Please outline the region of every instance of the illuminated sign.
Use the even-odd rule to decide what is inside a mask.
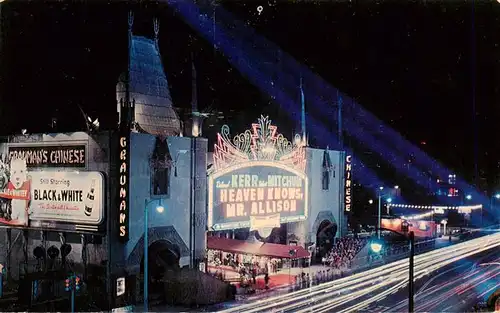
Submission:
[[[416,238],[428,238],[435,237],[437,227],[435,221],[413,220],[409,221],[402,219],[398,218],[394,219],[386,219],[382,218],[381,221],[381,228],[390,230],[401,233],[401,232],[406,233],[410,231],[413,231]]]
[[[262,219],[255,219],[255,217],[265,217],[271,215],[279,214],[281,223],[299,220],[307,215],[307,178],[304,173],[278,166],[273,162],[260,161],[231,168],[213,175],[209,180],[209,209],[210,215],[209,226],[231,223],[240,223],[252,227],[249,221],[257,221],[261,223]]]
[[[116,296],[121,296],[125,294],[126,288],[126,284],[125,277],[119,277],[121,278],[117,278],[116,283]]]
[[[36,167],[57,167],[80,168],[86,168],[86,145],[71,145],[67,146],[51,145],[18,146],[12,145],[11,144],[8,148],[8,155],[9,159],[25,159],[27,167],[31,168]]]
[[[229,138],[229,128],[224,125],[215,145],[213,170],[209,173],[208,194],[208,226],[215,230],[242,228],[249,227],[253,229],[276,227],[283,223],[306,220],[308,212],[308,181],[305,171],[305,149],[299,135],[295,137],[294,145],[277,132],[277,127],[273,125],[267,117],[261,117],[257,123],[252,124],[252,129],[236,136],[232,139]]]
[[[351,211],[352,197],[351,199],[352,173],[352,159],[351,155],[347,155],[345,161],[345,189],[344,193],[345,199],[345,209],[346,213]]]
[[[262,229],[267,228],[273,228],[280,227],[281,222],[280,221],[280,215],[278,212],[277,214],[271,215],[267,215],[263,217],[259,216],[251,216],[250,219],[250,224],[251,226],[250,231]]]
[[[128,133],[127,135],[119,137],[119,144],[118,173],[118,214],[119,222],[118,220],[119,230],[119,239],[123,242],[127,241],[129,237],[129,167],[129,142],[130,138]]]

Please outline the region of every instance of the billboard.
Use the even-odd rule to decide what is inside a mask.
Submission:
[[[410,231],[413,231],[416,238],[431,238],[436,236],[437,225],[434,221],[416,220],[405,220],[396,218],[394,219],[381,219],[381,228],[392,230],[399,233],[406,233]]]
[[[78,226],[83,230],[98,230],[97,226],[102,223],[104,215],[104,176],[99,172],[55,171],[30,171],[24,159],[12,159],[9,164],[0,161],[0,225],[4,225],[24,227],[39,227],[66,230],[78,230]]]
[[[67,145],[63,146],[59,145],[49,145],[45,144],[41,145],[31,145],[29,146],[12,144],[8,146],[8,159],[25,159],[28,168],[39,167],[43,167],[86,168],[86,145]]]
[[[218,138],[214,153],[214,166],[208,177],[208,227],[217,230],[251,227],[251,229],[270,228],[283,223],[305,220],[308,214],[308,179],[305,173],[305,151],[302,141],[296,140],[294,145],[276,132],[276,128],[267,117],[261,117],[258,122],[252,125],[252,129],[236,136],[233,140],[229,139],[229,128],[224,125]]]

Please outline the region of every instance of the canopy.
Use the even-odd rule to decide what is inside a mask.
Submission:
[[[216,237],[207,237],[207,248],[213,250],[219,250],[232,253],[247,254],[279,258],[291,258],[296,259],[303,258],[307,258],[311,255],[306,249],[300,246],[294,246],[269,243],[252,243],[240,240]],[[293,256],[289,255],[291,250],[296,251]]]

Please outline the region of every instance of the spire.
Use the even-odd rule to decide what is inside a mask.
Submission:
[[[197,75],[195,66],[194,61],[194,56],[193,52],[191,52],[192,86],[191,105],[192,107],[191,112],[192,124],[192,128],[191,132],[193,137],[197,137],[201,135],[201,128],[202,116],[198,113],[197,92]]]
[[[342,112],[343,100],[337,89],[337,96],[338,110],[337,114],[338,112],[338,138],[339,150],[342,150],[343,148],[343,140],[342,121]]]
[[[125,86],[126,90],[125,95],[125,105],[130,105],[130,74],[131,66],[132,46],[133,48],[132,41],[132,31],[134,19],[134,16],[132,11],[130,11],[128,17],[128,47],[127,64],[127,68],[125,80]]]
[[[159,26],[159,20],[156,18],[155,18],[153,23],[154,29],[154,39],[156,47],[159,51],[158,46],[158,42]]]
[[[193,114],[198,111],[197,94],[197,75],[195,66],[194,61],[194,56],[192,52],[191,51],[192,79],[192,91],[191,100],[192,112]]]
[[[302,139],[304,144],[306,144],[306,130],[305,103],[305,98],[303,88],[303,79],[301,74],[300,81],[300,85],[301,105],[301,125]]]

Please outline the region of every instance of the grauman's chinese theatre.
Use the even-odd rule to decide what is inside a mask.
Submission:
[[[208,188],[208,219],[207,224],[211,237],[222,237],[229,240],[208,238],[207,249],[233,251],[231,246],[236,244],[234,240],[261,241],[283,245],[282,249],[288,253],[288,246],[301,246],[305,248],[316,243],[314,252],[317,256],[322,255],[333,241],[334,237],[342,236],[347,224],[344,212],[351,209],[345,203],[351,201],[345,197],[350,191],[345,183],[346,179],[350,180],[350,156],[346,157],[345,152],[307,147],[305,138],[297,135],[290,141],[281,134],[269,118],[262,116],[245,132],[231,136],[229,126],[223,126],[217,137],[213,152],[209,159]]]
[[[141,301],[144,266],[144,247],[149,247],[149,274],[156,277],[167,270],[185,267],[197,269],[197,263],[204,259],[206,240],[206,173],[207,139],[197,137],[201,134],[195,122],[184,138],[182,124],[173,106],[167,80],[161,61],[158,45],[159,24],[154,22],[154,39],[132,35],[133,15],[129,16],[129,35],[128,66],[119,79],[116,88],[118,119],[119,128],[109,131],[88,128],[88,132],[33,134],[22,134],[0,139],[0,239],[0,264],[5,267],[7,280],[22,281],[19,298],[28,308],[67,295],[63,287],[68,271],[79,276],[99,308],[107,310]],[[151,282],[149,295],[153,294],[155,287]],[[45,276],[56,271],[58,276]],[[145,213],[149,218],[149,223],[145,223]],[[157,289],[164,292],[164,284]],[[164,207],[161,212],[155,208]]]

